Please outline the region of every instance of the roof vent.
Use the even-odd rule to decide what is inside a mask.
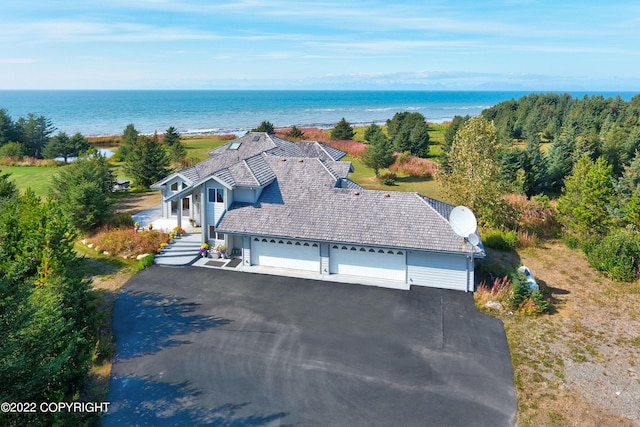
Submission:
[[[286,158],[282,158],[281,160],[282,162],[286,162]]]
[[[298,161],[299,163],[303,163],[304,160],[303,159],[299,159]]]
[[[384,196],[385,198],[389,198],[390,196],[390,194],[389,193],[385,193]]]
[[[358,196],[360,193],[358,191],[354,191],[353,194],[354,196]]]

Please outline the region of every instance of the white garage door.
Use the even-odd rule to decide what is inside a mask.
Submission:
[[[409,252],[407,259],[407,269],[408,283],[411,285],[426,286],[440,288],[461,290],[466,291],[468,279],[467,264],[467,260],[465,256],[461,256],[440,254],[415,252]]]
[[[278,239],[252,238],[251,251],[251,264],[255,265],[277,267],[320,272],[320,264],[319,245],[315,243]]]
[[[330,252],[330,273],[351,275],[393,280],[405,281],[406,273],[406,259],[405,252],[397,250],[373,248],[345,245],[332,245]]]

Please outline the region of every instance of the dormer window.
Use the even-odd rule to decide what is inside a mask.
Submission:
[[[172,183],[170,188],[172,192],[177,192],[178,190],[178,182],[173,182],[175,183]]]

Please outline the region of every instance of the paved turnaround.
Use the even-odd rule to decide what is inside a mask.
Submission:
[[[415,287],[408,291],[192,267],[180,268],[154,266],[134,276],[118,295],[113,312],[113,326],[117,348],[107,400],[111,402],[108,413],[102,420],[102,426],[141,425],[282,426],[507,426],[515,423],[516,397],[508,346],[501,322],[475,311],[471,293]]]

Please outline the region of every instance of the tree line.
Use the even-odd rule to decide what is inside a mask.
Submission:
[[[91,146],[88,140],[80,133],[70,136],[63,132],[53,133],[57,130],[53,125],[51,120],[43,116],[37,116],[31,113],[14,121],[5,109],[0,109],[0,157],[12,157],[19,158],[26,156],[40,159],[62,157],[66,163],[70,157],[76,157],[88,150]]]
[[[478,212],[481,222],[489,227],[513,228],[519,219],[505,200],[505,195],[514,193],[553,201],[566,240],[570,245],[582,248],[592,266],[615,279],[632,280],[637,277],[640,263],[640,134],[640,95],[635,96],[628,102],[618,97],[589,96],[574,98],[566,94],[532,94],[516,100],[506,101],[486,110],[478,117],[456,117],[447,131],[439,179],[451,201],[457,204],[467,204]]]

